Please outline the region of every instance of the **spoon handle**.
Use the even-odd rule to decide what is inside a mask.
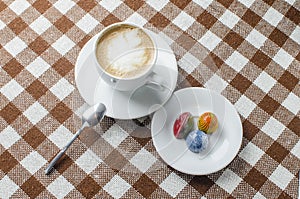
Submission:
[[[53,159],[45,170],[45,174],[47,175],[50,174],[54,167],[56,163],[64,154],[66,150],[62,149]]]
[[[59,159],[63,156],[65,152],[71,145],[74,141],[80,134],[84,128],[85,126],[86,128],[86,124],[84,124],[76,133],[63,149],[61,149],[59,153],[54,157],[48,166],[45,170],[45,174],[47,175],[50,174],[55,165]]]

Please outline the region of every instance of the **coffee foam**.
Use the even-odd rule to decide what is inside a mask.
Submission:
[[[141,29],[133,27],[124,27],[115,30],[107,35],[102,41],[100,40],[98,47],[97,57],[100,64],[107,72],[115,76],[122,77],[130,77],[135,76],[141,73],[147,69],[151,63],[153,59],[153,45],[151,39]]]

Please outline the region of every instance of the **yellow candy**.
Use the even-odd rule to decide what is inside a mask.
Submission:
[[[199,130],[204,131],[206,133],[210,134],[216,131],[218,127],[218,121],[216,115],[210,112],[204,112],[199,118],[198,122],[198,126]]]

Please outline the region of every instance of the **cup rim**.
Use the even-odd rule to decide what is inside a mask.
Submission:
[[[143,27],[139,26],[139,25],[127,22],[118,22],[111,24],[103,29],[104,30],[101,30],[97,37],[97,39],[94,45],[94,53],[93,51],[94,56],[97,66],[103,73],[112,78],[118,80],[133,80],[138,79],[142,77],[146,76],[150,73],[152,69],[155,65],[157,60],[157,45],[153,38],[153,36],[149,34],[149,32]],[[109,73],[102,67],[98,61],[96,53],[97,51],[96,52],[97,45],[99,41],[106,32],[113,28],[117,26],[121,26],[122,25],[126,25],[135,27],[141,29],[150,39],[153,45],[154,53],[153,61],[152,62],[145,72],[142,73],[136,76],[130,77],[126,77],[124,78],[113,75]]]

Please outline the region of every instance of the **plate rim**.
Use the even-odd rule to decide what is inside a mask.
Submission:
[[[190,172],[180,168],[175,168],[174,165],[171,165],[167,162],[165,160],[157,149],[157,143],[155,142],[155,138],[153,138],[153,123],[153,119],[155,116],[161,109],[157,110],[154,114],[151,123],[151,136],[153,144],[157,152],[162,160],[168,165],[174,169],[180,172],[191,175],[200,175],[198,176],[211,174],[219,171],[223,169],[229,165],[236,157],[241,149],[243,137],[243,128],[241,119],[240,115],[237,110],[231,102],[225,97],[219,93],[215,91],[202,87],[188,87],[186,88],[180,89],[174,92],[172,96],[168,101],[162,108],[164,108],[171,100],[175,95],[177,93],[185,92],[190,91],[194,91],[199,92],[196,90],[200,90],[206,92],[212,92],[216,95],[218,95],[222,98],[234,109],[234,113],[238,115],[239,121],[239,125],[240,132],[239,134],[241,138],[238,140],[239,142],[238,146],[235,152],[231,158],[228,158],[228,162],[227,160],[224,165],[219,168],[216,169],[208,172],[201,172],[203,173],[195,172]],[[180,100],[178,96],[176,98]]]

